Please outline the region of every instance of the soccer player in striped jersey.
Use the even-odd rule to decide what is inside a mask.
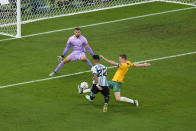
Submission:
[[[78,61],[78,60],[86,62],[86,64],[90,67],[92,67],[92,65],[86,56],[86,52],[85,48],[86,48],[88,52],[89,52],[92,57],[94,54],[88,43],[87,39],[83,36],[81,34],[81,29],[79,28],[75,28],[74,33],[74,35],[69,38],[67,44],[67,45],[62,55],[60,56],[58,56],[58,58],[60,62],[60,63],[57,67],[53,72],[49,74],[49,76],[53,76],[58,70],[64,66],[64,64],[74,61]],[[63,60],[64,57],[68,52],[71,46],[72,46],[72,50],[73,49],[71,54],[69,55]]]
[[[98,55],[94,55],[93,58],[94,65],[91,69],[91,71],[93,75],[93,84],[91,89],[91,93],[89,97],[89,95],[85,95],[86,99],[87,99],[92,102],[93,102],[94,98],[95,98],[97,93],[100,92],[101,92],[103,96],[104,94],[104,99],[105,101],[103,109],[103,112],[107,112],[107,109],[110,96],[108,84],[107,79],[107,67],[103,66],[105,65],[100,64],[100,57]]]
[[[139,105],[138,100],[134,100],[126,97],[121,96],[120,92],[122,84],[126,75],[127,71],[132,67],[139,67],[148,66],[152,65],[148,63],[140,64],[135,64],[127,60],[127,56],[124,54],[123,54],[119,56],[119,62],[120,62],[119,64],[110,60],[107,59],[102,56],[100,57],[104,60],[112,65],[117,66],[118,68],[112,80],[108,82],[109,86],[109,88],[113,90],[116,101],[120,101],[134,104],[138,107]]]

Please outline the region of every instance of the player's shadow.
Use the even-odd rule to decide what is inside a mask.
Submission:
[[[116,104],[109,104],[108,107],[108,112],[112,113],[121,112],[123,115],[123,111],[125,113],[130,112],[132,115],[132,113],[134,114],[141,111],[140,109],[142,108],[138,107],[137,107],[133,105],[125,103],[120,103],[122,104],[118,103],[114,103]],[[81,107],[86,107],[91,108],[92,106],[92,110],[93,112],[93,108],[97,110],[101,110],[103,108],[103,104],[97,103],[82,103],[77,105]]]

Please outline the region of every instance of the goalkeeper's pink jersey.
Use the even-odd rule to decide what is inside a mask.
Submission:
[[[88,43],[87,39],[83,36],[81,34],[80,37],[77,38],[74,34],[73,36],[72,36],[68,39],[67,46],[72,46],[72,48],[73,50],[71,51],[76,52],[74,51],[81,52],[85,52],[85,47]]]

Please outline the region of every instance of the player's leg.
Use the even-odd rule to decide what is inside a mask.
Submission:
[[[134,104],[134,100],[124,97],[122,97],[120,96],[120,92],[114,92],[115,100],[119,102],[120,101]]]
[[[93,101],[96,96],[96,95],[99,91],[95,84],[93,84],[91,89],[91,93],[89,97],[89,95],[85,95],[86,99],[87,99],[91,102],[93,102]]]
[[[116,101],[121,102],[119,101],[124,102],[131,103],[137,105],[135,106],[139,106],[139,104],[137,100],[135,100],[125,97],[121,96],[120,90],[121,86],[121,83],[114,82],[113,90],[115,98]]]
[[[86,89],[82,89],[80,86],[79,84],[77,88],[78,88],[78,93],[81,94],[86,93],[90,93],[91,91],[91,89],[90,88]]]
[[[84,53],[81,57],[81,60],[85,62],[89,67],[92,67],[93,66],[86,56],[85,55]]]
[[[87,93],[91,92],[91,89],[90,88],[88,89],[83,90],[83,93]]]
[[[104,100],[105,100],[103,108],[103,112],[107,112],[108,108],[109,98],[110,100],[110,94],[109,87],[101,87],[104,89],[100,92],[104,95]]]
[[[58,70],[64,66],[64,64],[69,63],[71,60],[70,56],[67,56],[57,67],[54,72],[56,73]]]
[[[110,95],[109,87],[103,87],[102,86],[103,90],[101,90],[101,92],[104,96],[104,99],[105,103],[109,104],[107,103],[109,103]]]
[[[134,100],[126,97],[120,96],[120,92],[114,92],[114,94],[116,101],[118,101],[130,103],[135,104],[138,108],[139,105],[138,100]]]
[[[57,73],[58,70],[64,66],[64,64],[69,63],[71,60],[70,56],[67,56],[64,60],[60,62],[60,63],[54,71],[55,72],[50,73],[49,76],[52,76]]]
[[[78,90],[79,94],[81,94],[90,93],[91,91],[91,89],[87,89],[81,90],[78,86]]]

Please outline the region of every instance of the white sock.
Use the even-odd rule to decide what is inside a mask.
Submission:
[[[135,101],[126,97],[120,97],[120,101],[131,103],[133,104],[134,102]]]
[[[83,90],[83,93],[87,93],[91,92],[91,89],[90,88],[88,89]]]

